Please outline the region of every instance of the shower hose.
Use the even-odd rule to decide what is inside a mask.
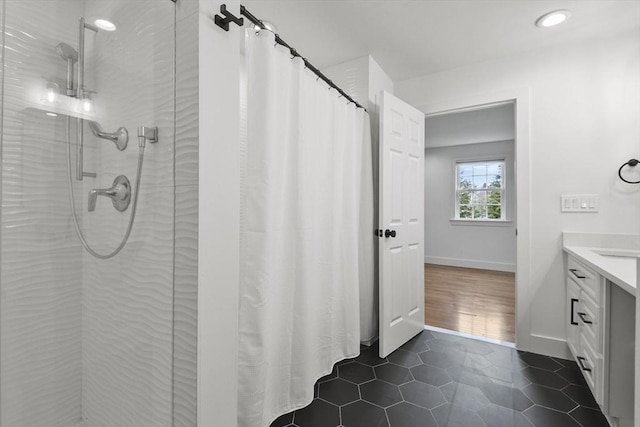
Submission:
[[[84,248],[93,256],[100,259],[108,259],[113,257],[119,253],[125,246],[130,235],[135,218],[144,156],[145,140],[139,142],[139,149],[137,167],[135,190],[132,209],[126,232],[118,247],[108,254],[101,254],[92,249],[86,240],[78,223],[78,219],[75,206],[75,201],[73,189],[71,159],[71,139],[70,135],[71,119],[68,115],[66,121],[67,157],[67,165],[68,187],[70,206],[73,218],[73,221],[76,232]]]

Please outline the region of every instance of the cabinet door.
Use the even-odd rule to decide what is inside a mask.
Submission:
[[[602,404],[603,391],[602,386],[602,381],[601,377],[602,373],[602,359],[590,345],[588,340],[581,333],[579,350],[581,355],[577,357],[578,364],[586,381],[590,388],[597,403]]]
[[[578,356],[580,334],[580,330],[578,313],[580,310],[580,289],[577,284],[574,283],[572,279],[567,278],[567,296],[566,300],[567,306],[567,324],[567,342],[574,357]]]

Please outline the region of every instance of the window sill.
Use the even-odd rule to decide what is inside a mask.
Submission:
[[[512,220],[492,220],[470,219],[450,219],[451,225],[457,225],[480,226],[492,226],[507,227],[512,225]]]

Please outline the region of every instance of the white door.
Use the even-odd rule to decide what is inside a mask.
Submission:
[[[424,113],[383,91],[381,98],[380,119],[380,196],[379,200],[380,222],[377,232],[379,237],[380,315],[380,337],[379,356],[385,357],[424,329],[424,137]]]

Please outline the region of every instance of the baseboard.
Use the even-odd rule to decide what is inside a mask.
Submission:
[[[530,348],[525,350],[536,353],[568,360],[572,360],[573,358],[565,339],[562,339],[532,334],[530,337],[529,344]]]
[[[440,265],[459,267],[481,269],[499,271],[512,272],[516,271],[515,264],[484,261],[450,258],[425,256],[424,261],[426,263]]]

